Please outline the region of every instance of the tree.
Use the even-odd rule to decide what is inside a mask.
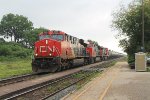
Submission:
[[[120,38],[119,45],[119,46],[123,48],[123,50],[127,53],[129,57],[134,58],[134,53],[135,53],[141,50],[142,42],[142,7],[140,2],[134,0],[133,2],[129,4],[127,8],[123,6],[117,11],[113,13],[112,27],[117,30],[119,31],[118,38],[119,40]],[[145,28],[144,27],[145,36],[145,49],[147,52],[150,51],[150,27],[150,2],[149,0],[145,0],[144,4],[144,8],[145,10],[144,14],[145,24],[144,22]]]
[[[21,42],[23,42],[25,46],[29,47],[33,47],[34,44],[37,40],[38,42],[39,37],[38,39],[38,34],[44,31],[48,31],[49,30],[41,27],[40,28],[36,28],[25,32],[24,35],[24,40]]]
[[[4,42],[6,41],[2,38],[0,38],[0,43]]]
[[[4,15],[0,23],[0,35],[4,36],[4,38],[9,38],[10,36],[11,40],[12,41],[13,41],[12,39],[14,36],[14,41],[17,42],[18,42],[23,39],[23,33],[24,35],[25,31],[28,31],[32,29],[33,29],[33,23],[29,20],[28,19],[28,18],[21,15],[16,14],[16,15],[9,13],[11,14]]]

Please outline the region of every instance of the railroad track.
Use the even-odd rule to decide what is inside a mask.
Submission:
[[[61,91],[70,87],[73,85],[74,85],[83,80],[87,77],[91,75],[91,73],[95,72],[96,71],[102,71],[103,69],[104,68],[108,66],[105,66],[115,60],[109,60],[111,61],[103,62],[99,65],[93,67],[93,69],[91,68],[86,69],[88,68],[86,68],[81,71],[76,72],[65,76],[50,80],[47,81],[42,83],[33,85],[29,87],[23,88],[23,89],[12,92],[9,93],[1,96],[0,99],[3,100],[3,99],[8,100],[13,100],[11,99],[15,100],[17,99],[21,100],[19,99],[30,100],[28,99],[37,100],[45,100],[46,98],[50,98],[52,97]],[[82,73],[86,73],[82,76],[84,77],[76,78],[73,77]],[[54,89],[54,90],[50,88],[54,88],[57,87],[58,85],[58,88]],[[63,86],[65,87],[60,87]]]
[[[13,77],[8,78],[0,80],[0,87],[7,85],[14,84],[19,82],[26,81],[32,79],[41,77],[46,76],[51,74],[36,74],[30,73],[32,74],[27,74]]]
[[[25,81],[28,80],[39,77],[39,76],[43,76],[42,75],[32,74],[24,74],[26,75],[17,76],[4,79],[0,80],[0,87],[7,85],[12,84],[19,82]]]
[[[53,96],[57,93],[75,84],[76,84],[84,79],[89,76],[93,74],[93,71],[81,71],[79,72],[65,76],[54,80],[52,80],[48,82],[44,83],[31,87],[29,88],[31,89],[25,89],[20,91],[24,91],[22,92],[18,91],[18,92],[6,95],[5,95],[4,99],[3,97],[0,99],[11,100],[21,100],[19,99],[28,100],[28,99],[35,100],[44,100]],[[51,87],[53,87],[52,91],[51,88]],[[80,77],[77,75],[81,75]]]
[[[24,95],[29,94],[27,93],[32,93],[32,92],[40,89],[52,84],[54,84],[58,82],[63,81],[71,77],[71,75],[69,75],[59,78],[48,81],[40,84],[35,85],[31,87],[26,88],[15,92],[14,93],[10,93],[6,95],[0,97],[0,99],[10,100],[11,99],[15,99]]]
[[[36,75],[34,74],[24,74],[26,75],[17,76],[4,79],[0,80],[0,87],[6,85],[15,83],[23,81],[28,79]]]
[[[84,79],[89,76],[92,75],[93,72],[98,71],[102,71],[103,69],[104,68],[108,66],[106,65],[110,63],[115,60],[110,60],[112,61],[103,62],[99,65],[94,66],[89,69],[84,69],[81,71],[71,74],[51,80],[38,84],[25,88],[22,89],[11,93],[9,93],[0,97],[0,99],[10,100],[14,99],[13,100],[19,99],[30,100],[28,99],[37,100],[44,100],[53,96],[59,92],[64,90],[73,85],[76,84]],[[73,77],[81,74],[84,73],[83,77],[77,78]],[[50,88],[53,88],[51,87],[55,88],[54,90]],[[62,86],[64,87],[61,87]]]
[[[97,69],[99,68],[91,68],[91,70],[84,70],[81,72],[85,74],[79,78],[75,81],[69,84],[68,85],[58,89],[58,90],[55,91],[49,94],[43,98],[39,99],[42,100],[47,100],[45,99],[52,100],[59,100],[60,99],[70,92],[76,90],[77,86],[79,83],[83,85],[83,84],[87,83],[83,81],[87,79],[85,78],[87,78],[95,74],[95,73],[99,73],[103,71],[103,69],[101,68]],[[76,86],[75,87],[75,88],[72,87]],[[64,92],[68,91],[67,92],[67,93]],[[61,95],[62,94],[64,95]]]

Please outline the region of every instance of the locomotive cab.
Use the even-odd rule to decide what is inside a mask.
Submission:
[[[92,41],[88,41],[87,47],[86,50],[89,54],[89,62],[92,63],[96,62],[96,50],[95,45]]]
[[[51,31],[53,32],[49,31],[48,32],[44,32],[40,34],[39,35],[39,40],[47,39],[51,39],[59,41],[63,41],[64,39],[64,34],[60,33],[62,32],[56,31]]]
[[[32,62],[32,66],[33,72],[50,72],[48,71],[55,72],[57,69],[57,67],[52,67],[54,66],[58,66],[56,65],[60,64],[60,59],[62,50],[61,49],[61,42],[64,41],[64,34],[62,32],[58,31],[47,31],[49,32],[44,32],[39,34],[39,41],[35,42],[34,49],[34,58]],[[42,71],[40,70],[41,68],[42,70]]]
[[[47,31],[49,32],[44,32],[40,34],[39,35],[39,41],[36,42],[34,46],[34,55],[36,58],[41,57],[50,57],[50,56],[52,57],[61,56],[61,41],[65,40],[64,39],[64,35],[57,31]]]
[[[39,41],[35,42],[34,49],[34,58],[32,62],[33,73],[34,72],[50,72],[61,71],[59,70],[70,68],[68,67],[73,66],[76,64],[80,64],[80,62],[84,62],[84,57],[86,57],[86,48],[81,44],[79,39],[77,38],[60,31],[56,31],[54,30],[45,32],[39,34]]]

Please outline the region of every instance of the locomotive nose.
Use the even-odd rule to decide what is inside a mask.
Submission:
[[[60,48],[59,50],[60,46],[60,45],[61,44],[56,41],[50,39],[47,39],[39,41],[35,44],[35,56],[43,57],[58,56],[60,55]]]

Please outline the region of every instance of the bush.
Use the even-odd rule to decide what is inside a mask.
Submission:
[[[131,69],[135,69],[135,55],[128,55],[128,63]]]
[[[9,46],[1,45],[0,52],[0,56],[6,56],[11,55],[11,48]]]
[[[128,55],[128,63],[132,63],[135,62],[135,56],[133,55]]]
[[[31,55],[32,51],[32,49],[29,49],[21,46],[20,44],[11,42],[6,42],[4,43],[0,43],[1,46],[0,51],[0,58],[4,59],[5,57],[8,58],[6,57],[11,58],[13,57],[14,59],[16,57],[21,58],[25,58]]]

